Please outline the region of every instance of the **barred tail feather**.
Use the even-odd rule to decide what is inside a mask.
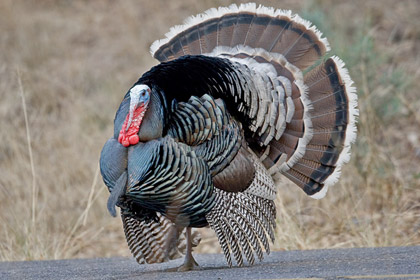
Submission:
[[[350,146],[355,141],[356,133],[356,117],[358,116],[356,91],[349,76],[344,64],[338,57],[334,56],[315,68],[305,75],[305,83],[308,88],[308,96],[312,107],[310,114],[312,125],[313,135],[311,139],[307,144],[302,158],[295,163],[284,175],[298,185],[310,196],[317,199],[324,197],[327,191],[329,186],[337,182],[341,172],[341,166],[350,160]]]
[[[228,7],[224,7],[209,10],[196,16],[188,18],[183,25],[175,26],[166,34],[166,38],[153,43],[151,47],[151,54],[161,62],[171,60],[184,55],[195,55],[209,53],[218,46],[233,47],[240,45],[248,46],[252,48],[261,48],[269,52],[283,54],[288,61],[301,69],[305,69],[325,54],[329,49],[328,41],[323,36],[309,21],[304,20],[297,15],[293,15],[291,11],[285,10],[278,10],[261,6],[257,7],[255,3],[237,5],[234,4]]]

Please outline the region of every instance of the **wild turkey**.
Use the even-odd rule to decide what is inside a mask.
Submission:
[[[173,27],[163,40],[154,42],[150,51],[160,63],[144,74],[127,92],[115,116],[113,137],[105,144],[100,158],[101,172],[110,193],[108,208],[112,215],[116,215],[115,206],[119,206],[129,247],[139,263],[163,262],[178,254],[178,242],[186,227],[187,247],[185,263],[181,269],[190,269],[196,264],[191,254],[191,227],[203,227],[208,225],[215,231],[228,263],[231,267],[233,258],[240,267],[245,259],[251,264],[263,258],[263,248],[269,254],[269,239],[274,240],[276,211],[274,201],[276,194],[275,180],[282,176],[287,177],[311,197],[320,199],[339,178],[342,164],[348,161],[350,146],[356,136],[357,97],[344,63],[336,56],[325,58],[330,44],[312,24],[287,11],[246,4],[209,10],[186,21],[184,25]]]

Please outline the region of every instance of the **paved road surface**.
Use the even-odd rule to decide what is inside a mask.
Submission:
[[[45,261],[17,262],[0,262],[0,279],[115,279],[180,279],[184,280],[195,279],[267,279],[390,279],[420,279],[420,246],[407,247],[371,248],[341,249],[273,252],[261,263],[251,266],[239,268],[227,268],[223,255],[217,254],[210,254],[196,255],[196,259],[201,266],[201,270],[186,272],[171,272],[166,270],[179,266],[183,260],[176,260],[165,264],[139,265],[131,258],[84,259]]]

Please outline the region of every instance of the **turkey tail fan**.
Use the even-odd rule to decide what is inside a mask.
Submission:
[[[255,2],[238,6],[234,4],[228,7],[214,8],[196,16],[188,18],[183,25],[175,26],[166,34],[166,38],[154,42],[151,47],[151,54],[161,62],[172,60],[184,55],[195,55],[211,53],[217,47],[233,47],[242,45],[257,49],[263,49],[269,52],[282,54],[288,61],[300,69],[304,69],[311,65],[329,50],[329,43],[309,21],[304,20],[297,15],[293,15],[291,11],[285,10],[278,10],[261,6],[257,7]]]
[[[172,28],[165,39],[155,42],[150,49],[154,57],[161,61],[171,60],[184,55],[204,54],[217,57],[225,57],[245,64],[256,72],[261,72],[265,64],[272,64],[277,75],[269,78],[278,95],[259,89],[259,97],[263,102],[254,103],[255,95],[251,95],[250,115],[255,117],[254,126],[249,129],[254,133],[246,140],[256,141],[257,146],[252,148],[259,156],[270,175],[284,174],[308,194],[316,198],[322,197],[329,186],[337,181],[342,164],[348,161],[350,144],[355,139],[355,117],[358,113],[355,89],[350,86],[352,82],[341,60],[336,57],[330,58],[304,75],[302,71],[315,64],[329,49],[328,42],[316,28],[306,21],[288,11],[271,9],[253,4],[243,4],[239,6],[232,5],[227,8],[211,9],[200,15],[187,19],[184,25]]]
[[[327,191],[329,186],[337,182],[341,172],[341,166],[350,160],[350,145],[355,141],[356,135],[356,118],[358,115],[356,90],[352,85],[352,81],[349,76],[343,62],[337,57],[333,56],[306,74],[304,80],[307,87],[311,110],[312,137],[308,143],[301,158],[293,164],[283,166],[283,174],[299,186],[309,195],[318,199],[324,197]]]
[[[123,223],[124,231],[129,248],[133,256],[139,264],[150,263],[159,263],[182,257],[185,250],[185,233],[183,233],[181,228],[177,228],[171,221],[163,216],[159,213],[157,213],[157,220],[141,221],[129,215],[123,214],[121,216]],[[193,246],[197,246],[201,239],[201,238],[197,230],[193,234]]]
[[[225,57],[233,61],[238,61],[257,73],[265,72],[263,64],[271,64],[276,72],[275,77],[269,77],[277,95],[258,88],[258,97],[262,102],[254,102],[255,96],[251,94],[250,116],[254,116],[254,126],[249,127],[252,132],[247,138],[253,150],[273,177],[283,174],[314,198],[320,198],[324,196],[329,186],[338,180],[342,164],[348,161],[350,145],[355,139],[357,108],[357,97],[350,78],[343,62],[337,57],[330,58],[313,67],[329,50],[329,43],[311,23],[288,11],[247,4],[233,5],[226,8],[211,9],[200,15],[187,19],[184,25],[173,27],[164,40],[156,41],[151,48],[152,55],[160,61],[172,60],[184,55],[192,55],[203,54],[216,57]],[[310,69],[308,73],[302,74],[305,69]]]

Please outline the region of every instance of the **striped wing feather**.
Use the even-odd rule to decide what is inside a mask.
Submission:
[[[274,240],[274,233],[276,214],[275,206],[273,200],[276,194],[275,186],[271,177],[266,170],[258,160],[254,154],[252,157],[255,171],[255,175],[250,185],[245,191],[239,192],[227,192],[221,189],[215,188],[215,196],[216,204],[206,216],[210,226],[215,231],[225,256],[229,265],[232,266],[232,255],[238,266],[242,266],[245,258],[252,265],[255,261],[255,257],[261,261],[263,257],[263,249],[270,254],[269,239]]]
[[[181,256],[177,251],[177,241],[179,232],[169,220],[160,215],[158,221],[149,221],[151,222],[140,221],[128,215],[122,215],[123,226],[129,248],[137,262],[140,264],[149,263],[158,263],[170,260]]]
[[[157,220],[141,221],[129,215],[122,214],[121,216],[128,246],[133,256],[139,264],[150,263],[159,263],[182,257],[185,252],[185,231],[181,228],[179,228],[168,219],[158,213],[157,216]],[[201,237],[198,231],[193,231],[192,235],[193,245],[195,247],[199,244]]]

